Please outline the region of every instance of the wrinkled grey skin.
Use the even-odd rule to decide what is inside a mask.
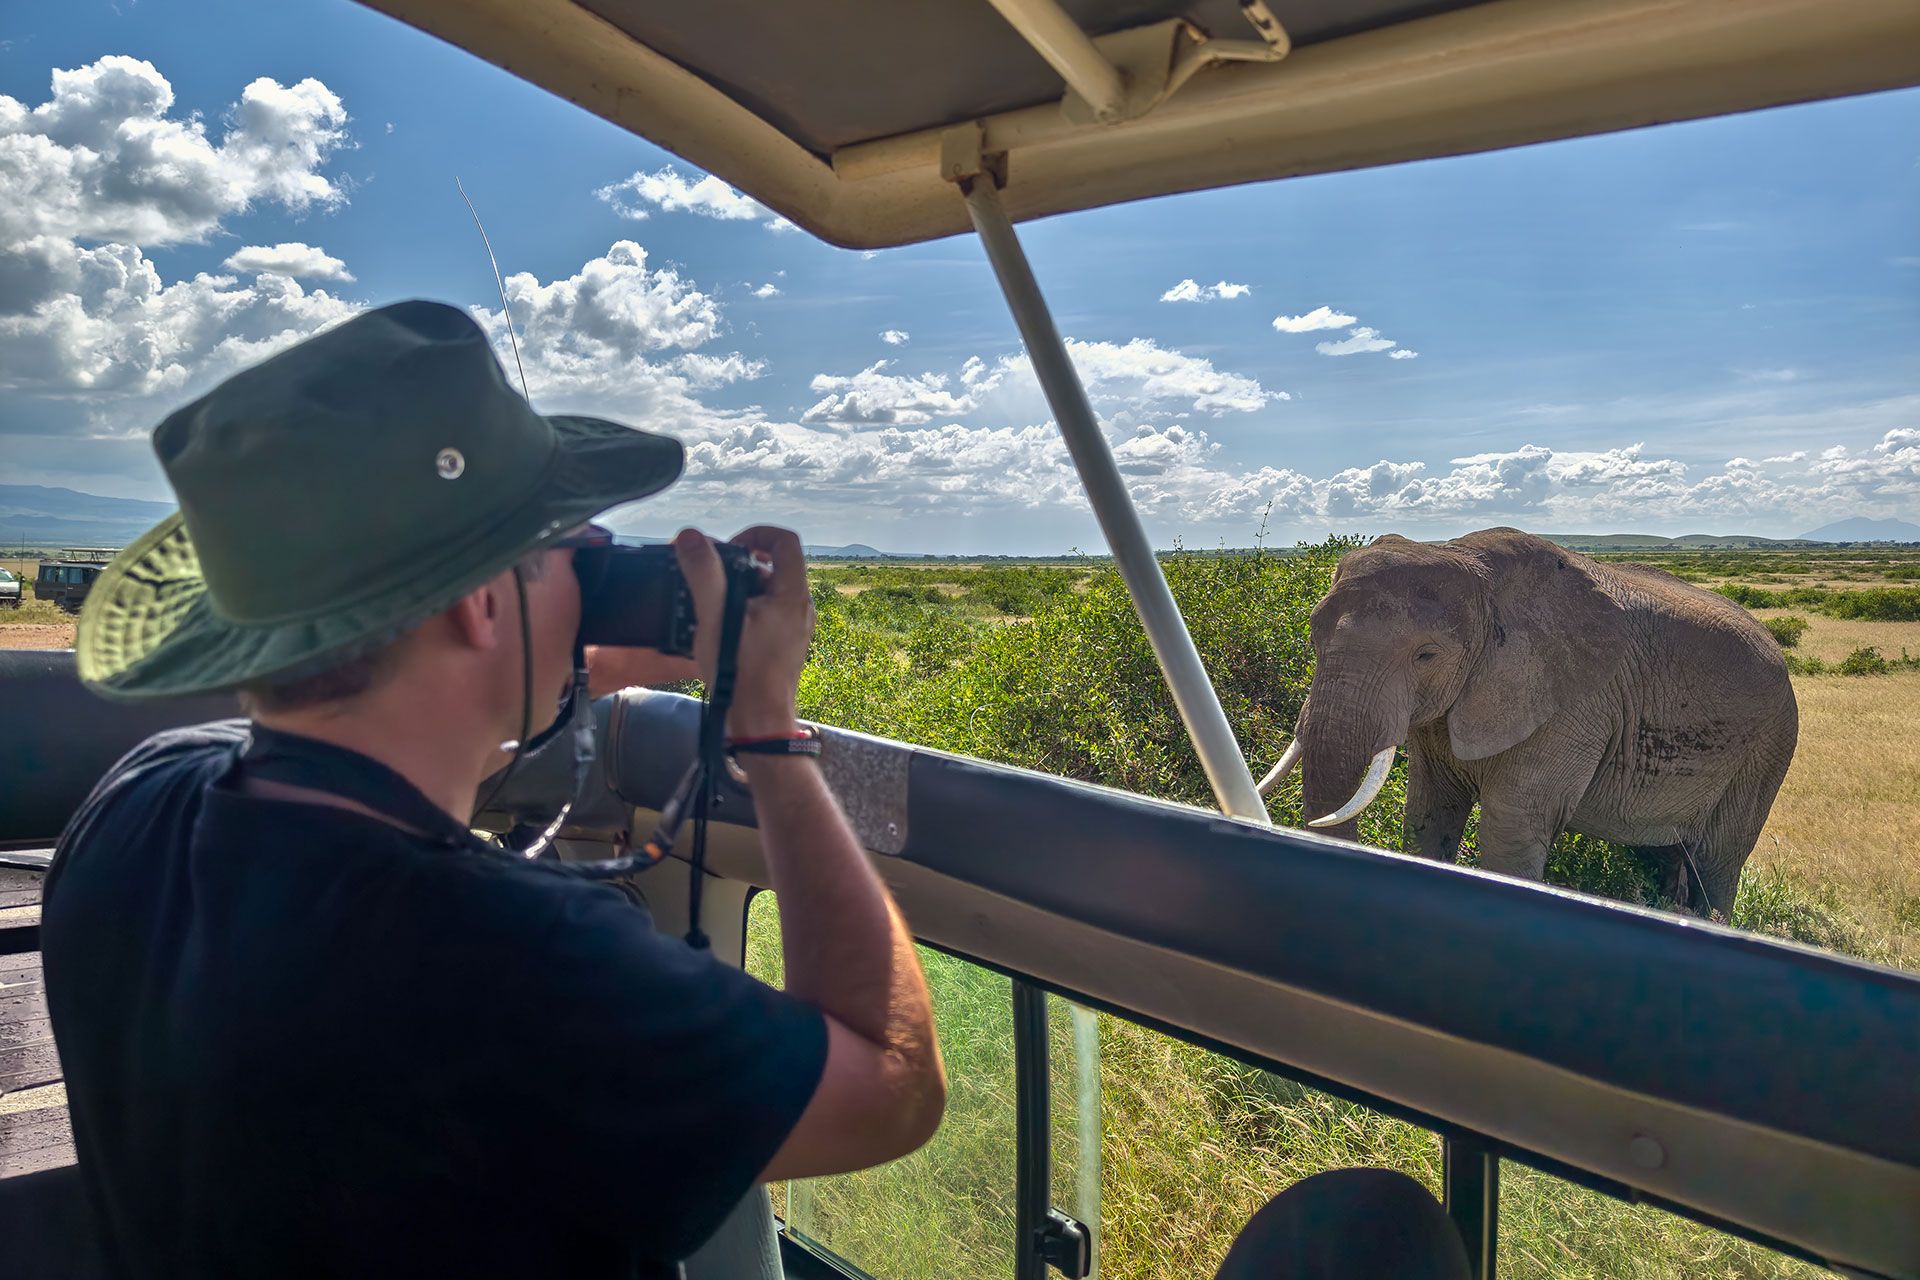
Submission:
[[[1432,546],[1391,535],[1341,558],[1331,591],[1312,612],[1315,675],[1299,724],[1306,816],[1332,814],[1354,794],[1372,754],[1403,743],[1410,759],[1403,845],[1408,853],[1452,861],[1476,799],[1481,867],[1537,880],[1542,877],[1549,845],[1565,829],[1663,854],[1670,897],[1730,916],[1740,869],[1755,844],[1797,743],[1797,710],[1780,647],[1743,608],[1656,569],[1602,564],[1515,529],[1490,529]],[[1680,847],[1691,851],[1701,884],[1685,870]],[[1327,831],[1352,840],[1354,821]]]

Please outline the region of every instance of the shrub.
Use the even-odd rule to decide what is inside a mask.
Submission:
[[[1636,849],[1575,833],[1564,833],[1550,848],[1544,876],[1548,883],[1639,905],[1665,905],[1661,880],[1662,870],[1655,858]]]
[[[1887,674],[1893,666],[1882,656],[1877,648],[1869,646],[1854,649],[1839,665],[1837,669],[1841,675],[1870,675]]]
[[[1751,609],[1773,607],[1782,602],[1777,597],[1783,593],[1776,593],[1742,583],[1729,582],[1712,589],[1735,603]]]
[[[1796,648],[1809,625],[1806,619],[1797,615],[1788,614],[1765,619],[1763,624],[1780,646],[1784,649]]]
[[[1822,605],[1823,611],[1836,618],[1875,621],[1920,621],[1920,587],[1877,587],[1860,590],[1832,593]]]

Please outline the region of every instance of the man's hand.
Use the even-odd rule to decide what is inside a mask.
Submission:
[[[748,601],[738,652],[736,685],[728,722],[728,734],[738,737],[782,735],[796,728],[795,699],[798,679],[807,657],[815,617],[800,540],[794,532],[770,526],[753,526],[733,536],[732,541],[771,560],[773,567],[762,594]],[[673,547],[696,604],[695,658],[701,678],[711,683],[716,666],[725,588],[724,570],[710,540],[697,530],[685,529],[676,536]]]

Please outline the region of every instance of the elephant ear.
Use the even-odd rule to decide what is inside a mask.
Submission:
[[[1448,715],[1450,745],[1458,760],[1476,760],[1498,754],[1527,739],[1555,714],[1608,686],[1626,651],[1625,610],[1595,582],[1590,564],[1543,540],[1511,530],[1490,530],[1455,542],[1482,566],[1487,586],[1488,624],[1484,648]]]

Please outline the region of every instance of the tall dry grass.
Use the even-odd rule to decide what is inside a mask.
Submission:
[[[1773,875],[1805,886],[1826,908],[1856,922],[1866,954],[1904,967],[1920,968],[1920,855],[1915,852],[1920,822],[1920,672],[1884,675],[1799,677],[1793,681],[1801,717],[1799,743],[1794,760],[1749,866],[1748,876],[1760,882]],[[1904,626],[1920,629],[1920,624],[1848,623],[1820,618],[1808,635],[1828,629]]]
[[[1802,609],[1760,609],[1752,611],[1760,619],[1792,615],[1804,618],[1810,625],[1793,652],[1801,656],[1818,658],[1836,664],[1858,648],[1874,647],[1887,657],[1897,657],[1903,650],[1920,656],[1920,622],[1889,622],[1836,619]]]

